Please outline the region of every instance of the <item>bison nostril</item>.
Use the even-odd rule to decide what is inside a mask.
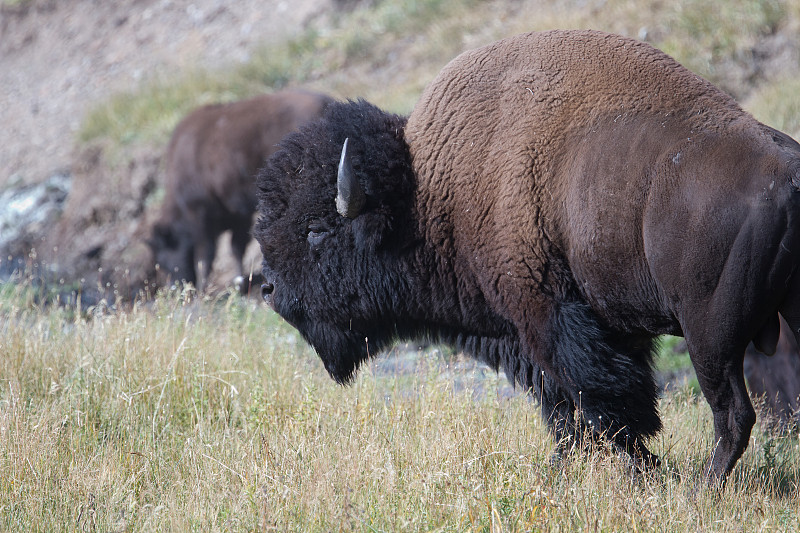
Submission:
[[[271,283],[266,282],[261,285],[261,290],[262,298],[266,300],[272,293],[274,290],[274,285]]]

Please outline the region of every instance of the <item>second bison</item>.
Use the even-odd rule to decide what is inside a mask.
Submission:
[[[244,275],[243,258],[250,236],[256,204],[255,174],[283,137],[304,123],[319,116],[331,100],[328,96],[304,91],[283,91],[232,103],[208,105],[194,110],[177,125],[169,143],[166,158],[165,198],[158,219],[153,227],[149,243],[164,281],[186,280],[203,289],[216,254],[217,239],[225,231],[231,231],[231,243],[239,277]]]
[[[562,450],[586,434],[602,436],[647,464],[656,461],[644,445],[661,427],[652,365],[654,343],[660,334],[684,335],[701,388],[713,412],[715,448],[707,470],[710,479],[724,479],[745,449],[756,417],[743,379],[742,362],[749,341],[765,352],[775,351],[781,314],[797,337],[800,326],[800,145],[786,135],[756,121],[720,90],[644,42],[594,31],[554,31],[513,37],[458,56],[430,84],[408,118],[388,114],[362,101],[331,105],[323,119],[288,137],[258,176],[259,216],[255,232],[263,254],[264,298],[313,345],[332,377],[346,383],[365,359],[397,340],[426,336],[451,344],[504,372],[535,395]]]

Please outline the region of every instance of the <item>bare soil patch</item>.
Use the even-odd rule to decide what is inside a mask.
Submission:
[[[208,68],[246,61],[255,47],[262,43],[284,39],[330,10],[330,0],[244,0],[233,2],[214,0],[32,0],[16,7],[0,6],[0,89],[4,102],[0,111],[0,188],[16,175],[27,183],[41,181],[57,170],[71,167],[75,133],[87,109],[115,92],[135,89],[143,81],[172,75],[176,70],[201,67]]]

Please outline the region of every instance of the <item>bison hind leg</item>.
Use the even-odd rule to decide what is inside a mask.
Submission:
[[[646,449],[645,440],[661,430],[661,422],[657,408],[658,392],[652,369],[654,344],[654,338],[618,333],[603,326],[589,305],[578,301],[561,302],[555,307],[550,326],[550,357],[554,384],[548,388],[570,399],[581,423],[572,426],[576,432],[586,430],[591,434],[607,439],[639,461],[652,466],[659,460]]]

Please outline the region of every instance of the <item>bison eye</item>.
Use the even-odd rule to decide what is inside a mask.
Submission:
[[[329,233],[329,228],[323,221],[313,221],[308,226],[307,240],[311,246],[315,246],[321,243]]]

